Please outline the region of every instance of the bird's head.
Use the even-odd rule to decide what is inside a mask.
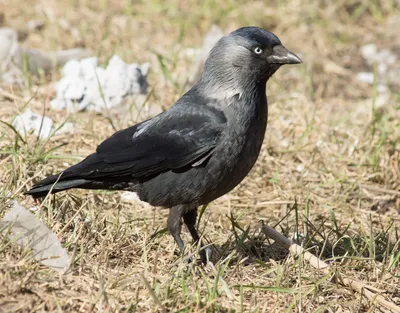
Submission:
[[[217,84],[219,90],[227,88],[231,90],[228,94],[237,92],[233,90],[243,87],[251,88],[254,85],[265,85],[267,81],[279,67],[285,64],[293,64],[302,63],[301,59],[284,47],[277,36],[270,32],[261,28],[255,27],[243,27],[221,38],[211,51],[205,64],[202,80],[210,82],[207,84]]]

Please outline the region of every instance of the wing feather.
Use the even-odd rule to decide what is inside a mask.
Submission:
[[[188,166],[199,166],[210,156],[218,143],[224,128],[225,119],[223,115],[215,113],[215,109],[208,109],[198,110],[194,109],[181,112],[174,110],[169,110],[151,119],[116,133],[99,145],[95,153],[76,165],[63,172],[62,179],[68,179],[78,177],[83,177],[89,179],[103,179],[109,177],[124,176],[128,175],[137,178],[145,177],[170,170],[178,169]]]

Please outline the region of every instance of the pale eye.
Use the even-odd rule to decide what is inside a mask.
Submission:
[[[254,53],[258,55],[259,55],[263,52],[262,48],[258,47],[257,47],[255,48],[254,49]]]

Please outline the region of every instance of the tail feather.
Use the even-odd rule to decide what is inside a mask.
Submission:
[[[87,167],[94,166],[99,163],[100,160],[96,154],[90,155],[82,161],[69,168],[68,168],[61,173],[57,175],[51,175],[33,185],[32,189],[29,190],[24,194],[31,195],[36,198],[42,197],[46,196],[49,192],[54,193],[73,188],[83,188],[92,182],[92,180],[83,178],[85,172],[89,172],[93,170],[92,168],[84,169]]]
[[[54,193],[73,188],[92,189],[106,189],[117,190],[125,187],[127,178],[132,178],[129,175],[119,176],[114,172],[111,176],[106,172],[104,176],[98,175],[93,175],[97,173],[97,169],[104,167],[102,159],[95,153],[90,155],[80,162],[65,170],[61,173],[57,175],[51,175],[35,184],[29,191],[24,193],[37,198],[46,196],[49,192]]]
[[[33,188],[29,190],[24,194],[31,195],[36,198],[45,197],[49,193],[56,193],[65,190],[73,188],[81,187],[91,182],[90,180],[82,179],[76,179],[61,181],[57,182],[58,176],[56,175],[52,175],[39,182],[32,187]]]

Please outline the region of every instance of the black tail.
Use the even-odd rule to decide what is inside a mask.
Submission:
[[[57,175],[51,175],[41,181],[36,183],[29,191],[25,192],[25,194],[32,195],[34,198],[45,197],[49,192],[54,193],[73,188],[90,188],[90,186],[93,181],[84,177],[87,173],[92,171],[96,169],[98,164],[101,160],[95,153],[90,155],[80,162],[66,169],[61,173]]]
[[[72,188],[89,189],[105,189],[118,190],[122,188],[126,185],[126,181],[132,180],[132,176],[127,174],[125,175],[115,175],[115,172],[110,171],[109,166],[112,170],[114,165],[105,164],[102,159],[95,153],[90,155],[80,162],[65,170],[61,173],[57,175],[51,175],[34,185],[31,190],[24,193],[30,195],[36,198],[43,197],[50,193],[55,193]],[[105,169],[103,174],[97,169]]]
[[[52,175],[39,182],[35,184],[29,191],[24,194],[31,195],[35,198],[45,197],[49,192],[54,193],[73,188],[78,188],[88,184],[92,181],[90,180],[77,178],[77,179],[66,180],[62,180],[59,175]]]

